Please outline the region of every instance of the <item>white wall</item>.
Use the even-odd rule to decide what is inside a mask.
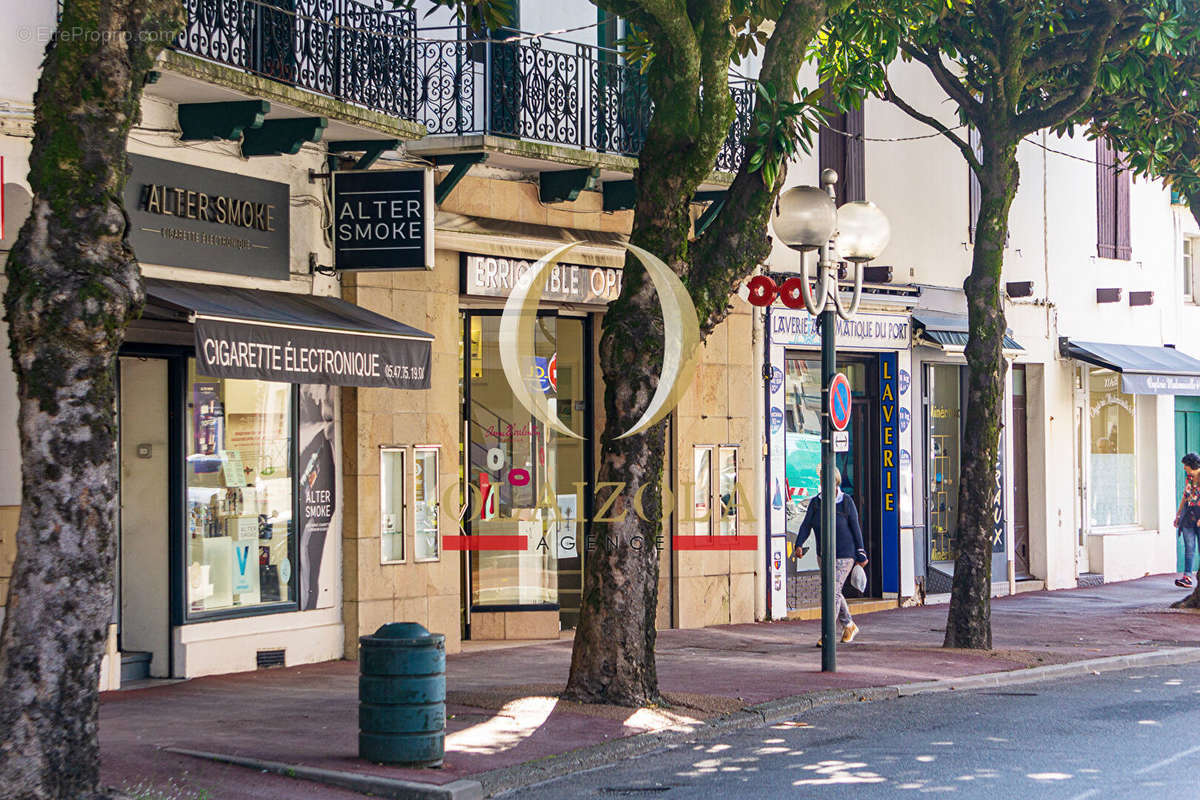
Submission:
[[[55,0],[24,0],[4,3],[3,34],[0,40],[0,111],[5,101],[27,104],[31,104],[46,45],[56,24],[57,6]]]

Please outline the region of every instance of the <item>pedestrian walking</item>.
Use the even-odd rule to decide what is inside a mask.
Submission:
[[[1174,582],[1178,587],[1191,589],[1195,586],[1192,575],[1198,569],[1195,562],[1200,526],[1200,456],[1195,453],[1188,453],[1181,459],[1186,477],[1185,483],[1174,523],[1179,536],[1183,538],[1184,552],[1183,575]]]
[[[845,580],[856,563],[864,567],[868,562],[856,506],[852,498],[841,491],[841,472],[834,468],[836,521],[835,532],[835,604],[838,624],[842,627],[841,642],[850,643],[859,632],[858,626],[853,622],[848,605],[842,590]],[[817,531],[816,544],[820,556],[823,537],[821,535],[821,512],[822,498],[819,493],[809,504],[807,511],[798,531],[794,550],[802,556],[805,550],[804,543],[813,531]]]

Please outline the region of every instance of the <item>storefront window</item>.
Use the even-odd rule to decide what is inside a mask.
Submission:
[[[191,614],[294,602],[294,557],[293,384],[210,378],[196,374],[195,360],[189,359],[186,474],[187,602]]]
[[[1092,527],[1131,525],[1136,523],[1135,430],[1135,397],[1120,391],[1120,375],[1110,370],[1091,368],[1089,372],[1090,461],[1089,492],[1090,519]]]
[[[819,359],[787,358],[785,362],[785,490],[786,526],[790,540],[794,538],[810,501],[819,491],[819,472],[821,461],[821,388]],[[789,572],[803,572],[819,569],[815,548],[810,540],[808,554],[798,560],[789,559]]]
[[[957,535],[957,512],[961,456],[961,368],[956,365],[929,365],[927,375],[930,402],[928,479],[929,487],[930,561],[950,561],[956,558],[955,546]]]
[[[386,447],[381,450],[380,475],[380,491],[381,559],[383,563],[396,563],[403,562],[405,558],[404,541],[405,522],[404,501],[405,452],[402,448]]]
[[[491,606],[539,606],[560,604],[560,590],[568,595],[563,606],[565,626],[572,624],[566,612],[579,606],[583,554],[579,499],[584,493],[585,474],[584,441],[557,435],[531,415],[516,399],[502,369],[498,343],[500,316],[473,313],[468,316],[468,438],[466,479],[470,487],[467,531],[473,536],[515,537],[521,547],[486,548],[470,552],[471,605],[485,609]],[[569,428],[586,436],[588,406],[585,390],[585,321],[578,318],[540,316],[534,327],[534,357],[525,376],[532,390],[545,394],[550,410]]]
[[[737,535],[737,516],[739,497],[737,496],[738,488],[737,484],[738,478],[737,447],[719,447],[719,492],[720,512],[718,523],[720,535]]]
[[[694,535],[712,535],[713,516],[711,512],[711,497],[712,489],[711,474],[712,452],[711,446],[693,446],[693,515]]]
[[[440,554],[438,508],[439,491],[438,470],[438,448],[429,446],[422,446],[414,448],[414,561],[436,561]]]

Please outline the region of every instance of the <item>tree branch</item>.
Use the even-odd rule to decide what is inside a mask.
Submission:
[[[778,187],[782,185],[786,163],[782,167],[774,187],[766,187],[761,170],[750,172],[747,156],[743,161],[727,193],[725,205],[709,228],[690,248],[690,269],[686,281],[697,310],[702,330],[706,336],[728,313],[730,297],[740,282],[769,256],[771,244],[767,228]],[[821,0],[788,0],[764,49],[760,80],[775,87],[779,102],[793,102],[797,76],[808,46],[827,17],[826,3]]]
[[[1021,136],[1055,125],[1079,111],[1093,94],[1101,62],[1116,48],[1123,47],[1136,37],[1140,25],[1123,25],[1121,31],[1117,31],[1119,23],[1131,21],[1111,5],[1105,4],[1105,16],[1098,20],[1086,39],[1086,44],[1080,45],[1086,54],[1082,62],[1078,81],[1072,90],[1056,102],[1018,114],[1014,118],[1016,132]],[[1027,66],[1022,72],[1027,76],[1026,83],[1032,74]]]
[[[959,79],[947,69],[937,52],[931,52],[907,43],[901,43],[902,50],[927,68],[943,91],[966,113],[980,105],[963,86]]]

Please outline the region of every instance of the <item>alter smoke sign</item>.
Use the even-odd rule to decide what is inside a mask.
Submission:
[[[390,171],[348,171],[335,173],[333,179],[335,244],[334,251],[335,267],[340,270],[377,270],[432,269],[434,261],[433,225],[434,210],[432,169],[411,169]]]

